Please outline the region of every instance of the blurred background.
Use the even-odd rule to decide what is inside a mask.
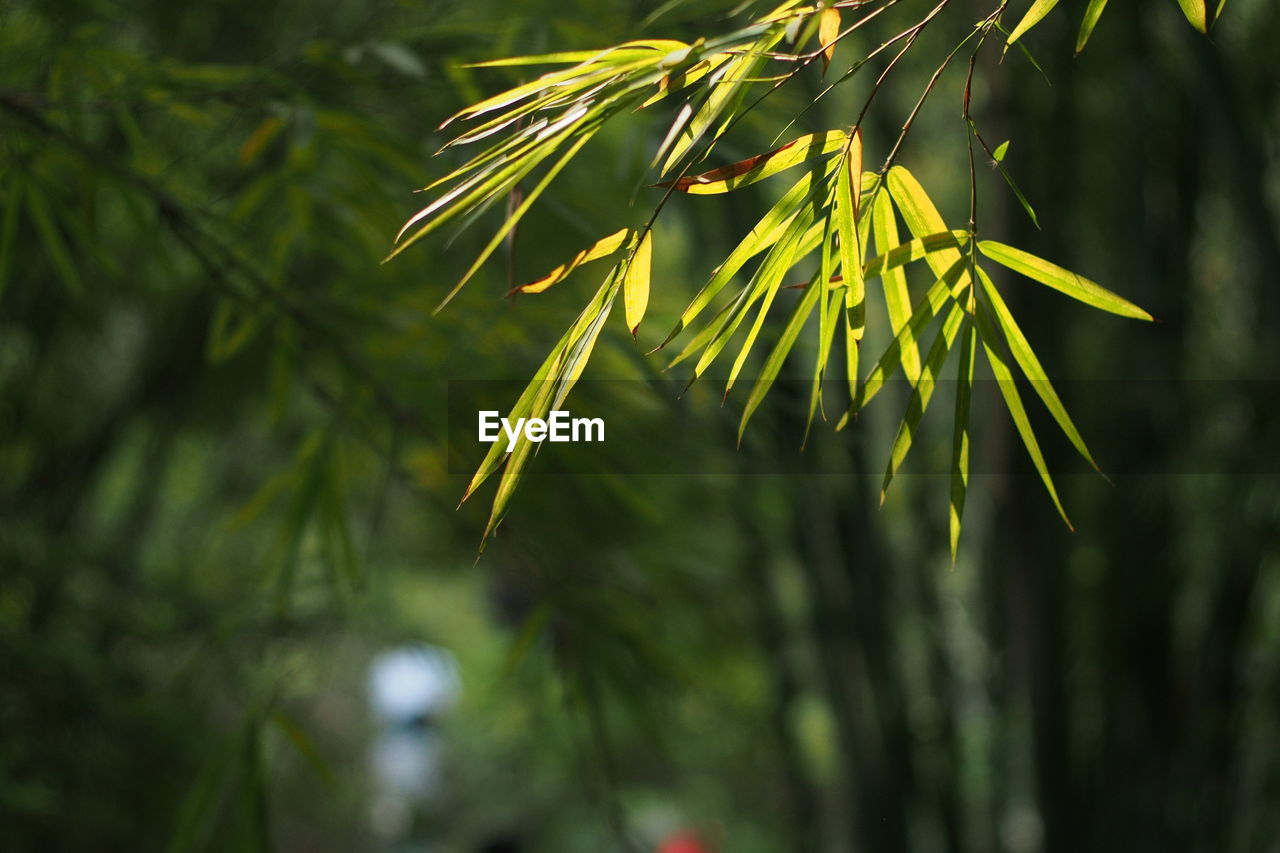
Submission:
[[[0,847],[14,851],[993,851],[1280,851],[1280,406],[1275,383],[1280,354],[1280,6],[1268,0],[1233,0],[1209,39],[1195,34],[1172,3],[1112,4],[1084,55],[1071,58],[1082,2],[1066,2],[1026,40],[1045,77],[1019,52],[986,54],[974,92],[974,116],[1040,214],[1035,229],[992,170],[979,175],[983,230],[1092,277],[1154,312],[1159,325],[1129,324],[1010,280],[1005,292],[1065,397],[1115,483],[1076,473],[1068,443],[1043,432],[1076,533],[1058,520],[996,399],[980,396],[966,534],[952,570],[945,535],[949,418],[930,417],[914,463],[881,508],[878,486],[903,395],[800,452],[806,390],[784,383],[754,418],[743,454],[731,439],[741,397],[720,408],[717,386],[677,401],[647,350],[778,190],[768,181],[729,197],[678,199],[659,220],[652,317],[634,346],[617,316],[594,357],[581,400],[609,418],[680,425],[689,472],[609,469],[530,473],[496,541],[475,561],[491,491],[454,511],[469,475],[449,460],[449,381],[528,378],[595,287],[593,268],[542,296],[501,301],[510,283],[533,279],[617,226],[643,221],[658,197],[647,165],[672,113],[627,118],[599,136],[545,197],[514,243],[438,317],[429,313],[492,231],[426,241],[388,265],[378,264],[423,187],[459,160],[433,158],[445,117],[529,73],[462,67],[486,58],[718,32],[731,2],[687,2],[645,24],[659,4],[618,0],[209,0],[203,3],[7,0],[0,10]],[[901,154],[954,223],[967,218],[968,176],[958,68],[944,78]],[[988,9],[966,1],[938,18],[882,94],[865,128],[870,163],[882,160],[938,58]],[[815,69],[767,100],[717,151],[722,163],[761,152],[822,86]],[[872,78],[858,77],[801,117],[796,132],[850,125]],[[839,70],[920,13],[910,2],[837,53]]]

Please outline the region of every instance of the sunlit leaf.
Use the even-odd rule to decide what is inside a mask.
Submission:
[[[1015,43],[1028,31],[1042,20],[1057,4],[1059,0],[1034,0],[1031,6],[1010,34],[1007,43],[1011,45]]]
[[[977,325],[971,321],[967,325],[962,342],[957,374],[951,469],[949,508],[949,539],[952,564],[956,561],[968,486],[970,465],[970,415],[976,355]]]
[[[846,372],[851,397],[855,395],[858,378],[858,357],[865,326],[865,281],[863,265],[866,248],[862,235],[865,231],[860,208],[863,150],[861,129],[857,129],[850,139],[841,170],[836,178],[834,210],[839,239],[840,263],[845,282],[845,297],[844,301]]]
[[[1061,502],[1016,386],[1015,380],[992,320],[984,303],[979,300],[977,316],[979,336],[998,387],[1004,399],[1006,406],[1031,460],[1054,504],[1067,526],[1073,529],[1070,521]]]
[[[896,267],[887,267],[881,276],[882,286],[889,315],[891,329],[895,335],[900,332],[910,315],[910,296],[904,271]],[[875,236],[877,251],[889,250],[901,244],[897,223],[889,193],[880,191],[875,196],[872,228]],[[905,343],[901,354],[904,373],[910,381],[915,382],[920,374],[920,359],[915,341]]]
[[[1206,0],[1176,0],[1187,20],[1201,33],[1208,33],[1208,22]]]
[[[652,232],[650,228],[644,235],[626,268],[623,285],[625,316],[627,328],[635,335],[643,318],[648,305],[650,288],[652,245]]]
[[[1024,251],[993,241],[980,241],[977,246],[983,254],[995,261],[1025,276],[1048,286],[1084,303],[1108,312],[1132,318],[1150,321],[1155,320],[1151,315],[1139,307],[1095,283],[1076,274]]]
[[[771,151],[748,158],[736,163],[693,176],[687,176],[671,182],[659,183],[659,187],[672,187],[678,191],[694,194],[719,194],[750,185],[809,160],[815,160],[845,147],[848,137],[843,131],[826,131],[801,137]]]
[[[525,293],[531,294],[543,292],[552,286],[566,279],[575,269],[583,264],[609,256],[620,249],[630,234],[630,229],[624,228],[604,238],[587,249],[582,250],[569,261],[557,267],[541,278],[529,283],[512,288],[508,294]]]
[[[1066,410],[1040,362],[1002,297],[985,271],[979,268],[978,275],[995,321],[1001,331],[1013,357],[1064,433],[1083,458],[1098,471],[1098,467]]]
[[[837,39],[841,30],[841,20],[840,9],[829,6],[822,11],[819,29],[819,39],[822,50],[823,73],[825,73],[834,56]]]
[[[919,426],[935,391],[937,379],[941,372],[964,317],[965,313],[959,304],[954,304],[944,320],[924,361],[919,378],[913,385],[913,390],[893,444],[887,469],[883,479],[880,498],[882,503],[889,486],[908,454]]]
[[[821,288],[812,287],[807,289],[796,305],[787,323],[766,360],[751,390],[741,418],[738,430],[738,440],[740,444],[748,422],[766,395],[778,375],[780,369],[814,307],[820,299],[825,300],[826,296]]]
[[[1075,52],[1079,54],[1086,46],[1098,21],[1106,6],[1108,0],[1090,0],[1089,5],[1086,9],[1079,32],[1075,48]]]

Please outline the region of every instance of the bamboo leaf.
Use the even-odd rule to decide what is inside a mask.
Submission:
[[[1176,0],[1187,20],[1200,32],[1208,34],[1208,22],[1206,0]]]
[[[1091,281],[1022,250],[993,241],[980,241],[978,245],[979,250],[989,258],[1021,274],[1093,307],[1118,315],[1149,321],[1155,320],[1150,314],[1127,300]]]
[[[811,195],[815,186],[817,175],[813,170],[804,174],[791,188],[761,219],[715,271],[708,282],[691,301],[678,322],[659,347],[665,346],[693,321],[751,258],[774,245],[786,232],[793,218]]]
[[[576,140],[528,193],[519,206],[515,209],[482,250],[467,271],[458,282],[434,309],[433,314],[442,310],[471,278],[492,254],[559,173],[591,138],[595,131],[586,131]]]
[[[860,344],[865,330],[865,277],[863,266],[872,216],[861,216],[862,174],[863,149],[861,129],[857,128],[849,141],[841,172],[837,177],[834,204],[839,243],[841,268],[845,279],[844,309],[846,378],[851,400],[856,398],[858,380]]]
[[[59,228],[50,211],[43,193],[28,186],[26,193],[27,208],[32,222],[51,265],[70,293],[77,294],[82,290],[79,272]]]
[[[761,403],[775,380],[786,357],[794,345],[799,334],[818,300],[826,298],[821,288],[808,288],[793,310],[787,323],[765,362],[750,392],[738,429],[738,442],[740,443],[749,419]]]
[[[798,138],[771,151],[748,158],[733,164],[695,175],[657,184],[658,187],[668,187],[691,194],[720,194],[753,184],[809,160],[815,160],[845,147],[848,137],[843,131],[825,131]]]
[[[1069,529],[1074,529],[1061,502],[1023,404],[1007,359],[1003,353],[985,302],[979,301],[977,315],[979,333],[987,359],[1015,426],[1038,473],[1055,506]]]
[[[566,263],[558,266],[544,276],[532,282],[512,288],[506,295],[510,296],[520,293],[534,294],[543,292],[552,286],[564,280],[580,265],[609,256],[620,249],[630,234],[629,229],[624,228],[604,238],[603,238],[587,249],[581,251]]]
[[[1034,0],[1031,6],[1009,36],[1007,44],[1011,45],[1015,43],[1028,31],[1042,20],[1057,4],[1059,0]]]
[[[940,311],[949,299],[959,300],[964,291],[962,281],[967,279],[965,272],[969,260],[961,257],[933,285],[917,305],[909,320],[890,343],[862,385],[852,407],[855,412],[869,402],[904,363],[904,352],[914,349],[919,336]],[[847,422],[847,415],[840,425]]]
[[[968,240],[968,232],[961,230],[952,230],[913,239],[897,246],[867,261],[864,267],[864,273],[867,278],[879,276],[927,257],[930,253],[963,248]]]
[[[1084,442],[1037,357],[1002,297],[985,271],[979,268],[978,274],[995,320],[1001,331],[1013,357],[1032,386],[1071,443],[1085,460],[1096,470],[1100,470]]]
[[[1076,55],[1082,52],[1090,38],[1097,23],[1107,4],[1107,0],[1090,0],[1089,5],[1086,9],[1077,39],[1075,50]]]
[[[627,265],[623,284],[626,325],[634,337],[644,316],[649,300],[652,246],[652,229],[645,233],[630,261]]]
[[[905,459],[912,445],[916,433],[935,390],[937,378],[940,374],[965,314],[959,303],[953,305],[937,334],[924,362],[919,379],[915,382],[906,412],[901,422],[891,451],[890,458],[882,484],[880,499],[882,504],[889,486]]]
[[[839,9],[829,6],[821,12],[819,31],[819,40],[822,51],[823,74],[825,74],[834,56],[837,39],[842,28],[841,15]]]
[[[964,334],[958,367],[953,436],[949,509],[949,535],[951,558],[954,567],[956,561],[966,499],[970,464],[970,414],[972,398],[972,386],[975,372],[977,327],[974,322],[970,322]]]
[[[900,268],[888,266],[881,275],[882,285],[889,314],[892,331],[896,334],[900,332],[910,314],[910,297],[905,274]],[[877,249],[882,251],[901,244],[889,192],[877,192],[874,203],[873,226]],[[904,374],[913,384],[920,376],[920,358],[916,344],[914,340],[904,343],[901,355]]]

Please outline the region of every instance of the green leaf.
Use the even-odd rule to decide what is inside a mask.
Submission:
[[[634,337],[648,307],[651,274],[652,232],[650,228],[644,235],[626,268],[623,284],[625,317],[627,326]]]
[[[1014,424],[1039,475],[1055,506],[1069,529],[1074,529],[1062,505],[1019,394],[1013,375],[998,339],[998,333],[994,328],[985,303],[979,300],[977,318],[979,333],[988,361]]]
[[[1085,47],[1107,3],[1107,0],[1090,0],[1089,5],[1086,9],[1077,39],[1075,53],[1079,54]]]
[[[1187,20],[1200,32],[1208,34],[1208,22],[1206,0],[1176,0]]]
[[[966,269],[968,265],[968,258],[960,257],[933,285],[917,305],[909,320],[890,343],[862,385],[852,407],[855,412],[869,402],[904,363],[904,352],[915,349],[919,336],[940,311],[949,299],[959,300],[964,291],[963,281],[967,281]],[[847,414],[838,427],[842,427],[847,421]]]
[[[924,258],[930,253],[964,248],[968,240],[968,232],[961,230],[951,230],[916,238],[901,244],[867,261],[864,267],[864,273],[867,278],[879,276]],[[900,314],[901,319],[904,323],[907,315]],[[896,308],[901,311],[901,302]]]
[[[609,256],[620,249],[630,234],[630,229],[624,228],[604,238],[603,238],[587,249],[581,251],[566,263],[558,266],[544,276],[532,282],[512,288],[506,295],[510,296],[518,293],[539,293],[564,280],[580,265]]]
[[[836,178],[834,209],[839,240],[840,264],[845,281],[845,297],[844,304],[847,380],[851,398],[857,394],[859,346],[865,330],[865,279],[863,268],[866,245],[862,235],[866,229],[860,226],[861,176],[863,153],[861,132],[859,128],[850,139],[840,172]]]
[[[848,135],[841,131],[826,131],[801,137],[771,151],[750,157],[730,165],[692,176],[686,176],[674,181],[663,182],[656,185],[691,194],[720,194],[753,184],[807,161],[813,161],[842,149],[847,145]]]
[[[506,235],[515,227],[552,181],[590,139],[594,135],[594,131],[586,131],[576,140],[528,193],[520,204],[508,217],[481,252],[460,280],[436,307],[432,313],[437,313],[447,305],[505,239]]]
[[[958,367],[953,436],[949,509],[949,534],[951,558],[954,567],[957,557],[969,477],[970,459],[970,415],[976,356],[977,325],[970,321],[964,335]]]
[[[889,311],[891,328],[895,335],[901,331],[910,315],[910,296],[904,271],[897,267],[886,266],[881,276],[886,305]],[[873,205],[873,217],[872,224],[877,250],[883,253],[901,244],[897,228],[897,223],[889,193],[877,191]],[[916,344],[913,340],[904,342],[901,354],[901,360],[905,375],[913,384],[920,376],[920,357]]]
[[[665,346],[695,319],[751,258],[776,244],[786,232],[797,213],[811,198],[819,173],[810,171],[800,178],[774,205],[734,249],[690,303],[673,329],[659,347]],[[831,168],[833,164],[826,164],[826,168]]]
[[[985,271],[979,268],[978,275],[992,312],[1013,357],[1032,386],[1071,443],[1085,460],[1096,470],[1100,470],[1071,419],[1040,362],[1002,297]]]
[[[1006,141],[997,146],[992,155],[993,159],[997,162],[1002,162],[1007,153],[1010,144],[1010,140],[1006,140]]]
[[[761,403],[778,375],[780,369],[814,307],[820,299],[826,299],[822,288],[810,287],[805,290],[803,296],[797,303],[787,323],[765,362],[750,392],[738,429],[738,442],[740,443],[749,419]]]
[[[1009,36],[1007,44],[1011,45],[1015,43],[1028,31],[1042,20],[1057,4],[1059,0],[1035,0],[1029,9]]]
[[[979,250],[989,258],[1021,274],[1093,307],[1118,315],[1149,321],[1155,320],[1149,313],[1114,293],[1085,278],[1026,252],[994,241],[980,241],[978,245]]]
[[[927,355],[918,380],[914,384],[907,410],[901,422],[892,448],[888,465],[882,484],[880,499],[882,504],[889,486],[908,454],[921,421],[936,388],[936,381],[944,365],[965,313],[959,304],[954,304],[943,322]]]

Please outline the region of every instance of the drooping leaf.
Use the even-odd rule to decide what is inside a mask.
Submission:
[[[1075,48],[1076,55],[1082,52],[1088,42],[1097,23],[1107,4],[1107,0],[1090,0],[1089,6],[1087,7],[1082,21]]]
[[[1042,20],[1057,4],[1059,0],[1034,0],[1031,6],[1013,30],[1009,36],[1007,44],[1011,45],[1015,43],[1028,31]]]
[[[964,248],[968,240],[968,232],[960,230],[952,230],[913,239],[888,250],[867,261],[864,267],[865,277],[872,278],[893,271],[916,261],[924,259],[931,253]],[[900,315],[903,323],[906,317]]]
[[[1099,468],[1066,410],[1040,362],[1002,297],[985,271],[979,268],[978,275],[995,321],[1002,333],[1013,358],[1064,433],[1079,453],[1095,470]]]
[[[1009,413],[1032,462],[1061,517],[1070,529],[1074,529],[1061,502],[1018,391],[1015,380],[987,307],[984,302],[979,301],[976,317],[978,324],[980,338],[990,366]]]
[[[845,294],[844,305],[846,353],[846,374],[851,397],[855,396],[858,377],[858,357],[865,326],[865,280],[863,265],[866,247],[861,235],[866,229],[860,227],[861,178],[863,154],[861,129],[857,129],[849,140],[841,171],[837,176],[834,201],[842,273],[845,279]]]
[[[575,269],[583,264],[609,256],[620,249],[630,234],[629,229],[625,228],[603,238],[590,247],[581,251],[565,264],[561,264],[539,279],[513,288],[508,292],[508,296],[520,293],[534,294],[543,292],[552,286],[566,279]]]
[[[964,333],[958,367],[954,418],[949,509],[949,538],[951,556],[953,567],[956,561],[966,499],[970,465],[970,415],[976,355],[977,325],[970,321]]]
[[[1046,285],[1086,304],[1117,315],[1150,321],[1155,320],[1149,313],[1114,293],[1085,278],[1026,252],[994,241],[979,241],[978,249],[989,258],[1027,277]]]
[[[1208,33],[1208,14],[1205,0],[1176,0],[1187,20],[1201,33]]]
[[[750,185],[809,160],[815,160],[845,147],[848,137],[843,131],[825,131],[800,137],[771,151],[748,158],[733,164],[696,175],[656,184],[660,187],[671,187],[678,191],[693,194],[719,194]]]
[[[795,344],[801,330],[818,301],[826,299],[826,295],[821,288],[812,287],[807,289],[796,305],[787,323],[767,358],[751,390],[740,421],[738,432],[738,440],[740,444],[748,422],[773,384],[787,355]]]
[[[825,74],[834,56],[837,39],[841,30],[841,17],[840,10],[832,6],[828,6],[821,13],[819,32],[819,39],[822,51],[822,57],[823,73]]]
[[[917,305],[908,321],[890,343],[858,390],[852,409],[857,411],[872,399],[905,363],[904,353],[916,347],[920,334],[939,313],[949,299],[959,300],[964,291],[968,259],[961,257],[934,283]],[[848,422],[845,416],[840,426]]]
[[[905,459],[912,445],[916,433],[936,388],[936,383],[959,329],[965,313],[959,304],[954,304],[944,320],[926,357],[919,378],[915,383],[908,405],[893,444],[887,469],[883,479],[880,498],[883,502],[889,486]]]
[[[625,316],[627,326],[634,337],[643,318],[648,305],[651,273],[652,233],[651,228],[645,234],[627,265],[623,284]]]
[[[688,327],[715,297],[751,258],[773,246],[786,232],[793,218],[813,193],[819,175],[814,171],[808,171],[774,205],[759,221],[716,270],[708,282],[691,301],[682,314],[680,319],[660,347],[674,339],[684,328]]]

